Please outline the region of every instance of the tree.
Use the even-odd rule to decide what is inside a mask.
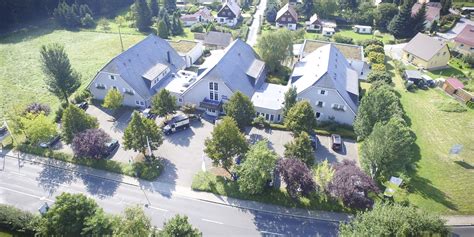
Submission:
[[[150,147],[151,150],[157,149],[163,142],[163,136],[161,131],[155,122],[155,121],[148,119],[142,117],[138,112],[134,112],[130,122],[125,130],[123,139],[124,139],[123,145],[126,150],[131,150],[138,151],[143,154],[146,155],[147,148]]]
[[[273,72],[277,70],[281,65],[282,62],[292,56],[293,48],[292,35],[290,31],[286,29],[280,29],[280,30],[263,34],[258,40],[256,47],[257,47],[259,54],[266,63],[270,71]]]
[[[303,0],[303,4],[301,8],[302,8],[303,14],[307,20],[313,15],[314,11],[314,1],[312,0]]]
[[[89,14],[88,13],[82,18],[81,19],[81,25],[86,28],[92,28],[95,24],[93,17]]]
[[[384,64],[385,62],[385,55],[384,53],[374,52],[369,52],[367,58],[370,63],[375,64]]]
[[[165,237],[173,237],[177,236],[188,237],[197,237],[202,236],[202,234],[198,229],[193,227],[189,222],[187,216],[176,215],[176,216],[164,223],[162,232],[161,230],[159,234],[159,235]]]
[[[312,177],[312,174],[308,167],[299,159],[280,159],[277,164],[277,168],[286,185],[286,189],[291,198],[297,198],[300,194],[304,196],[308,195],[316,189],[316,185]]]
[[[177,10],[176,1],[177,0],[164,0],[164,8],[170,13],[175,12]]]
[[[411,28],[406,26],[409,26],[411,21],[411,11],[412,5],[413,7],[412,1],[404,1],[404,3],[400,8],[399,12],[398,13],[390,22],[388,28],[389,32],[395,36],[397,38],[406,38],[410,36]]]
[[[357,0],[337,0],[339,8],[342,9],[356,9],[358,7],[358,3]]]
[[[389,73],[388,72],[372,71],[368,74],[367,79],[367,81],[372,82],[378,81],[382,81],[388,84],[390,84],[392,83],[392,79]]]
[[[23,114],[25,115],[29,113],[36,115],[41,114],[39,113],[44,113],[45,117],[46,116],[50,115],[51,109],[48,105],[35,102],[30,104],[25,108],[25,109]]]
[[[412,206],[403,206],[396,204],[377,204],[372,210],[360,213],[349,223],[345,224],[341,224],[339,233],[341,237],[356,236],[448,236],[448,230],[445,225],[445,221],[438,216],[416,209]]]
[[[176,12],[173,17],[172,20],[171,26],[172,35],[177,36],[175,35],[180,35],[184,33],[183,26],[179,16],[179,13]]]
[[[284,97],[284,104],[283,113],[283,117],[286,117],[289,110],[296,104],[297,100],[297,91],[296,87],[293,86],[289,88],[287,92],[285,92]]]
[[[250,99],[245,95],[239,91],[238,91],[233,94],[229,100],[224,106],[224,110],[227,116],[233,118],[236,122],[238,127],[242,130],[247,126],[251,124],[256,113],[254,106]]]
[[[312,133],[314,128],[316,127],[316,118],[313,110],[311,106],[307,100],[297,102],[290,110],[289,110],[284,122],[286,127],[290,130],[296,135],[297,135],[304,131],[308,133]]]
[[[277,5],[269,5],[266,10],[265,13],[266,20],[271,23],[273,23],[275,22],[278,10],[278,9]]]
[[[163,89],[153,96],[152,101],[152,111],[160,116],[165,116],[169,114],[173,114],[176,110],[178,107],[176,103],[176,99],[168,90],[164,89]]]
[[[94,215],[86,219],[84,223],[84,226],[81,233],[82,236],[111,236],[119,224],[114,217],[104,212],[103,209],[100,208],[96,210]]]
[[[46,76],[46,83],[48,87],[48,90],[60,99],[67,103],[69,97],[80,85],[80,76],[77,72],[73,70],[68,57],[64,49],[64,47],[58,44],[52,44],[48,45],[42,45],[40,52],[40,56],[43,71]]]
[[[449,9],[450,9],[452,4],[452,0],[441,0],[440,2],[442,6],[441,10],[441,14],[444,15],[449,14]]]
[[[364,46],[364,55],[367,56],[368,56],[368,54],[372,52],[376,52],[379,53],[384,54],[384,50],[383,45],[374,44],[370,44],[366,46]]]
[[[404,171],[406,166],[410,164],[413,160],[412,155],[412,146],[415,140],[412,132],[403,119],[396,117],[392,117],[386,124],[378,123],[374,126],[373,131],[361,145],[361,163],[364,170],[372,175],[372,177],[378,177],[380,173],[384,177],[388,178],[399,171]]]
[[[108,109],[115,110],[121,107],[122,105],[123,99],[124,97],[123,96],[117,89],[113,88],[114,89],[109,90],[106,95],[104,99],[103,106],[104,107]]]
[[[240,192],[251,194],[253,195],[262,193],[268,181],[272,179],[272,173],[274,169],[276,164],[277,156],[274,152],[269,149],[266,140],[262,140],[250,147],[249,151],[245,154],[245,159],[241,165],[237,169],[237,173],[239,177],[238,181],[239,187]]]
[[[308,167],[311,167],[314,163],[315,155],[314,157],[314,152],[309,135],[304,131],[303,131],[292,141],[284,145],[285,149],[284,156],[288,158],[292,158],[299,159],[305,163]]]
[[[316,0],[315,3],[315,10],[319,17],[324,18],[326,18],[333,15],[338,9],[338,7],[336,1],[332,0]]]
[[[425,29],[426,21],[426,3],[423,3],[421,7],[417,13],[412,17],[411,21],[412,31],[410,35],[410,37],[412,37],[416,35],[417,33],[421,32]]]
[[[150,7],[149,5],[150,12],[152,17],[158,17],[160,9],[159,10],[158,0],[150,0]]]
[[[230,173],[230,169],[233,163],[233,159],[238,156],[243,154],[247,151],[248,147],[246,140],[244,136],[240,131],[234,119],[230,117],[224,117],[214,128],[211,134],[211,138],[207,138],[205,141],[205,147],[204,151],[212,161],[215,166],[221,166]]]
[[[158,36],[161,38],[166,39],[169,37],[169,29],[164,20],[159,20],[158,24],[157,25]]]
[[[76,106],[70,105],[63,111],[62,121],[63,133],[62,133],[64,141],[68,144],[72,142],[73,138],[76,134],[92,128],[98,128],[98,123],[96,118],[92,117],[87,114],[82,110]]]
[[[145,215],[144,211],[140,206],[136,205],[137,206],[129,206],[124,210],[123,215],[120,219],[118,226],[114,232],[114,236],[150,236],[152,230],[151,219]]]
[[[439,29],[439,25],[438,21],[435,20],[432,24],[430,28],[430,33],[434,33],[438,31]]]
[[[400,103],[399,99],[393,90],[387,85],[382,85],[375,90],[369,91],[362,99],[359,107],[358,114],[354,122],[354,130],[357,135],[360,139],[365,139],[372,131],[374,125],[378,122],[386,122],[391,118],[396,116],[401,117],[403,113]]]
[[[105,32],[110,30],[111,28],[110,29],[110,24],[108,20],[104,18],[100,18],[102,19],[99,19],[98,24],[100,28],[101,29]]]
[[[138,29],[139,31],[144,32],[148,31],[150,26],[151,26],[151,15],[150,10],[147,5],[146,0],[135,0],[134,7],[135,5],[135,25]]]
[[[47,236],[76,236],[81,233],[87,221],[95,215],[100,208],[94,200],[82,194],[77,194],[63,193],[56,197],[56,201],[54,203],[42,218],[42,223],[40,227],[42,235]]]
[[[335,171],[334,176],[328,186],[328,190],[333,197],[341,199],[345,205],[354,208],[370,208],[373,204],[373,200],[367,196],[371,192],[379,193],[379,190],[374,181],[374,180],[357,167],[354,161],[344,160],[341,164],[340,162],[334,166]]]
[[[313,168],[314,179],[316,183],[321,189],[324,192],[328,192],[328,187],[334,175],[335,171],[332,167],[328,162],[329,161],[325,160],[324,161]]]
[[[19,118],[22,125],[23,131],[28,140],[32,144],[38,144],[39,142],[43,142],[47,141],[57,134],[56,126],[53,121],[46,116],[43,111],[38,114],[29,113]]]
[[[74,154],[78,157],[89,157],[99,159],[105,156],[106,145],[105,144],[111,140],[110,136],[101,129],[88,129],[74,136],[72,143],[72,147]]]
[[[375,24],[381,32],[386,32],[390,22],[398,12],[398,6],[392,3],[385,3],[381,2],[377,7],[374,18],[375,22]]]

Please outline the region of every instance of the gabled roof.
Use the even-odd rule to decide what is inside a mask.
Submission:
[[[440,14],[441,8],[437,7],[437,5],[432,5],[434,4],[428,5],[427,3],[426,8],[426,20],[432,22],[437,19],[436,18],[440,16]],[[412,8],[411,10],[411,14],[412,16],[416,15],[421,8],[422,6],[423,5],[419,3],[415,3]]]
[[[429,36],[422,33],[418,33],[415,37],[408,42],[403,49],[403,50],[420,58],[426,61],[428,61],[440,51],[446,44],[442,41]]]
[[[450,84],[454,89],[460,89],[464,88],[464,86],[462,82],[455,78],[448,78],[447,80],[446,78],[446,83]]]
[[[198,11],[192,14],[189,14],[181,16],[181,20],[184,21],[197,21],[200,15],[203,19],[210,20],[213,18],[211,12],[212,11],[205,7],[198,10]]]
[[[239,17],[241,12],[240,6],[238,4],[235,0],[226,0],[225,4],[223,5],[219,11],[219,12],[227,6],[228,6],[231,11],[235,14],[235,16]]]
[[[319,19],[317,14],[314,14],[314,15],[310,17],[310,19],[308,23],[312,25],[315,24],[321,24],[320,20]]]
[[[289,12],[292,17],[297,21],[298,19],[298,15],[294,8],[287,3],[287,4],[282,7],[277,13],[276,19],[277,21],[279,20],[281,16],[287,12]]]
[[[104,72],[115,74],[119,74],[122,79],[126,81],[136,92],[146,99],[152,96],[154,92],[144,80],[153,80],[160,72],[169,67],[171,72],[184,67],[185,63],[184,59],[173,49],[167,41],[155,35],[151,34],[144,39],[120,54],[114,58],[101,69],[99,73]],[[168,53],[169,51],[170,61],[168,63]]]
[[[300,60],[300,62],[296,63],[292,74],[290,78],[291,85],[296,87],[298,94],[313,86],[333,89],[337,90],[341,96],[355,114],[357,112],[359,91],[358,84],[358,74],[350,65],[344,56],[334,44],[328,44],[318,48],[311,53]]]
[[[454,41],[460,43],[465,44],[470,46],[474,46],[474,25],[470,25],[466,24],[466,25],[462,31],[454,38]]]
[[[228,88],[235,92],[236,91],[240,91],[251,98],[257,86],[256,81],[257,78],[253,78],[257,74],[251,73],[260,70],[262,74],[264,65],[255,52],[253,48],[240,39],[237,39],[225,49],[224,53],[216,55],[219,58],[212,59],[210,63],[206,65],[206,69],[198,76],[198,82],[203,78],[222,80]],[[188,92],[192,87],[192,86],[187,89]]]
[[[204,44],[213,45],[224,47],[227,47],[232,41],[232,34],[230,33],[221,32],[213,31],[209,31],[204,37]]]

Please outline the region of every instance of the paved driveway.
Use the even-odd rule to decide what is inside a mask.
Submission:
[[[389,45],[385,45],[384,48],[385,53],[393,59],[400,60],[401,60],[402,56],[402,50],[406,44],[407,43],[402,43],[404,44]]]
[[[267,0],[261,0],[253,17],[255,17],[254,18],[250,27],[249,26],[249,31],[247,39],[247,43],[251,46],[253,46],[257,43],[258,33],[261,26],[261,22],[263,21],[264,13],[266,8],[267,2]]]
[[[333,151],[330,147],[330,137],[317,135],[319,142],[315,154],[315,162],[321,162],[326,159],[331,163],[340,162],[345,159],[353,160],[358,162],[358,154],[357,145],[355,141],[346,139],[343,139],[344,142],[342,151],[338,152]],[[279,156],[283,157],[284,151],[285,150],[284,145],[292,140],[293,138],[290,132],[286,131],[275,130],[269,129],[263,129],[251,128],[247,133],[247,138],[253,141],[260,140],[265,138],[269,141],[269,145]]]

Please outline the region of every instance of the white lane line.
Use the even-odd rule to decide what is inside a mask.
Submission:
[[[149,208],[161,211],[168,212],[169,210],[164,209],[156,207],[150,206],[148,206]]]
[[[224,223],[216,221],[205,219],[201,219],[204,221],[213,223],[223,225]]]
[[[24,195],[31,197],[36,198],[42,201],[46,200],[47,201],[53,202],[55,201],[44,197],[43,197],[31,194],[16,190],[4,187],[1,187],[0,185],[0,189],[2,189],[13,192]]]
[[[275,235],[279,236],[283,236],[285,235],[273,232],[265,231],[260,231],[260,233],[265,234]]]

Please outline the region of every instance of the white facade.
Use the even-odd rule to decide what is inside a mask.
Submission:
[[[228,25],[226,26],[234,27],[238,22],[238,18],[219,17],[216,17],[217,24],[218,23],[219,23],[223,25]]]
[[[207,77],[204,77],[190,87],[187,93],[184,93],[178,100],[178,105],[193,104],[199,107],[201,102],[207,99],[207,100],[219,102],[224,103],[234,94],[227,86],[223,81],[218,78],[211,79]],[[210,109],[206,109],[206,112],[210,115],[217,116],[221,111]]]
[[[371,34],[372,32],[372,27],[370,26],[357,25],[353,26],[353,28],[354,32],[362,34]]]
[[[322,34],[325,36],[331,36],[335,34],[335,30],[334,28],[324,27],[322,29]]]
[[[284,27],[288,29],[288,30],[295,31],[297,28],[297,24],[293,23],[281,24],[277,22],[276,21],[276,26],[282,28]]]

